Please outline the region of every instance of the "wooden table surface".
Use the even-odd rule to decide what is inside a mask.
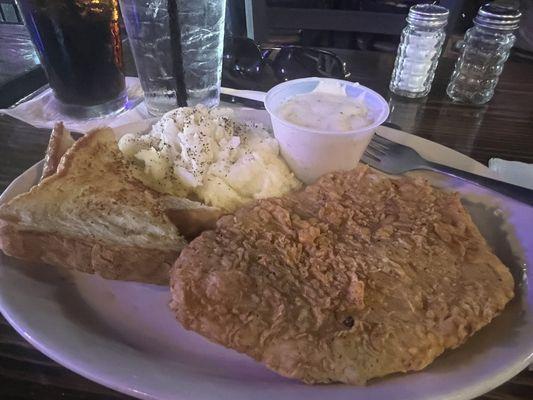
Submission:
[[[341,55],[347,62],[352,79],[377,90],[389,101],[391,108],[390,122],[396,124],[406,131],[445,145],[463,153],[483,163],[494,157],[533,162],[533,64],[511,60],[507,64],[494,97],[489,104],[482,106],[470,106],[451,103],[445,95],[445,89],[453,64],[452,58],[441,60],[432,91],[427,98],[420,100],[408,100],[391,96],[387,89],[394,59],[390,54],[342,51]],[[77,399],[94,400],[125,399],[129,397],[110,390],[85,379],[55,363],[37,351],[16,333],[4,320],[0,318],[0,399],[70,400]],[[40,130],[5,116],[0,116],[0,190],[23,171],[42,158],[49,134],[48,130]],[[525,371],[510,381],[480,398],[498,400],[533,400],[533,372]]]

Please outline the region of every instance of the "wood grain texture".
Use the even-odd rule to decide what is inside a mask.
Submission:
[[[444,92],[454,61],[446,58],[440,64],[432,92],[427,98],[414,101],[391,96],[387,89],[394,58],[387,54],[343,51],[340,55],[345,58],[352,73],[351,78],[375,89],[388,99],[392,111],[389,121],[410,132],[450,147],[485,163],[491,156],[533,162],[533,64],[510,61],[506,67],[494,98],[487,106],[467,106],[450,103]],[[110,400],[131,398],[89,381],[55,363],[36,350],[12,329],[4,319],[0,318],[0,399],[41,400]],[[4,115],[0,117],[0,190],[4,189],[13,179],[43,157],[49,134],[47,130],[37,129]],[[524,371],[509,382],[479,398],[481,400],[533,400],[533,371]]]

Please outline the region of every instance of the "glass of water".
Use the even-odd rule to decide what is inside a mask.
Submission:
[[[193,106],[200,103],[210,107],[219,105],[225,12],[225,0],[120,0],[121,9],[148,110],[152,114],[158,116],[178,106]]]

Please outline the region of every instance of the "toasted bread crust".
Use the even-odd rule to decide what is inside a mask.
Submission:
[[[75,142],[71,135],[61,122],[58,122],[54,127],[51,133],[48,145],[45,153],[43,169],[41,180],[52,175],[56,172],[62,157],[65,153]]]
[[[57,166],[51,176],[46,178],[50,182],[59,180],[63,177],[67,176],[70,172],[75,159],[84,149],[90,150],[94,143],[99,141],[102,136],[106,136],[113,137],[114,135],[113,131],[109,128],[103,128],[99,129],[95,129],[89,132],[79,139],[74,142],[63,154],[60,158]],[[118,161],[116,165],[118,167],[119,163]],[[141,185],[140,181],[138,185]],[[18,196],[25,195],[22,194]]]
[[[156,249],[141,249],[130,246],[112,245],[101,243],[95,240],[83,240],[76,238],[71,238],[57,234],[21,230],[12,224],[3,222],[0,226],[0,247],[8,255],[34,263],[44,263],[92,274],[96,273],[107,279],[116,279],[163,285],[168,285],[169,268],[180,253],[176,251],[164,251]]]

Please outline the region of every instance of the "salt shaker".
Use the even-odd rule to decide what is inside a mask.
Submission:
[[[456,101],[477,104],[484,104],[492,98],[497,83],[505,62],[515,41],[514,31],[518,28],[521,14],[517,8],[504,3],[500,4],[496,3],[483,4],[474,20],[474,26],[466,32],[460,55],[456,63],[447,91],[448,96]]]
[[[411,6],[407,18],[408,25],[403,30],[395,64],[390,84],[390,89],[393,93],[411,98],[424,97],[429,93],[439,58],[446,35],[444,29],[447,23],[449,12],[445,7],[429,4]]]

